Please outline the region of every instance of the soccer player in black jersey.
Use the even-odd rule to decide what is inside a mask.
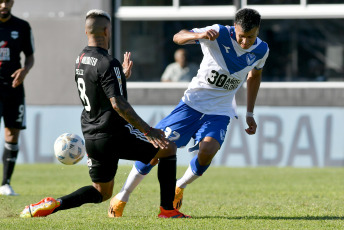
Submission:
[[[81,117],[81,122],[88,158],[89,172],[93,185],[83,187],[72,193],[57,199],[49,197],[45,198],[39,202],[25,207],[20,216],[25,217],[33,217],[46,216],[54,212],[81,206],[86,203],[100,203],[111,198],[119,159],[139,160],[147,163],[156,156],[160,158],[158,174],[161,192],[160,213],[157,217],[168,218],[185,218],[189,216],[183,214],[173,208],[173,203],[176,179],[176,147],[174,143],[166,139],[162,131],[151,127],[137,115],[127,100],[126,79],[130,77],[133,63],[130,59],[130,53],[125,53],[123,66],[108,54],[109,44],[111,37],[111,20],[108,14],[100,10],[92,10],[87,13],[85,30],[88,38],[88,44],[76,59],[75,70],[75,79],[81,101],[84,107]],[[122,216],[116,209],[110,208],[107,214],[111,217]]]
[[[19,149],[18,144],[19,135],[21,130],[26,128],[25,99],[23,81],[34,63],[34,55],[33,42],[31,30],[29,23],[12,15],[10,11],[15,1],[11,0],[0,0],[0,121],[3,116],[5,127],[5,138],[4,151],[2,156],[3,164],[3,177],[0,189],[0,195],[19,195],[13,191],[10,182],[14,169]],[[20,54],[22,51],[26,55],[23,68],[20,62]]]

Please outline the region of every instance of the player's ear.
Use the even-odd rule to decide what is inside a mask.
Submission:
[[[107,36],[109,36],[111,32],[111,30],[109,26],[106,26],[104,29],[104,34]]]

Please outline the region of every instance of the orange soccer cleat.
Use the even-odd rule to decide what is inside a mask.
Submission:
[[[120,200],[115,197],[113,197],[110,202],[110,206],[108,212],[108,216],[111,217],[121,217],[123,213],[124,208],[126,204],[127,203]]]
[[[182,206],[183,194],[184,188],[182,188],[176,187],[175,193],[175,197],[173,203],[173,207],[178,210],[180,210],[181,206]]]
[[[160,214],[158,214],[158,217],[161,218],[191,218],[191,216],[187,215],[184,214],[180,212],[176,209],[172,210],[166,210],[162,207],[160,207]]]
[[[54,198],[48,197],[41,200],[41,201],[35,204],[31,204],[25,207],[25,209],[20,213],[20,217],[24,218],[37,217],[44,217],[51,214],[55,209],[56,208],[60,206],[60,202],[55,200]]]

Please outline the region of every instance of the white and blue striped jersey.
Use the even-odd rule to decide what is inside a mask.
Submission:
[[[208,30],[213,29],[219,32],[219,36],[214,42],[207,39],[202,39],[195,41],[201,45],[203,55],[203,59],[197,74],[192,80],[184,94],[182,100],[188,105],[194,109],[204,114],[223,115],[233,117],[237,116],[236,111],[235,94],[245,81],[248,73],[254,68],[259,69],[263,68],[269,53],[269,49],[267,43],[263,42],[261,39],[257,38],[254,44],[248,49],[243,49],[236,41],[235,31],[234,26],[225,26],[217,24],[203,28],[195,28],[191,31],[200,33]]]

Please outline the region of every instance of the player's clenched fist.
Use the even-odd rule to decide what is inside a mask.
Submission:
[[[217,30],[211,29],[209,30],[205,32],[204,31],[203,38],[206,39],[213,41],[218,38],[219,34],[219,32],[215,31]]]

